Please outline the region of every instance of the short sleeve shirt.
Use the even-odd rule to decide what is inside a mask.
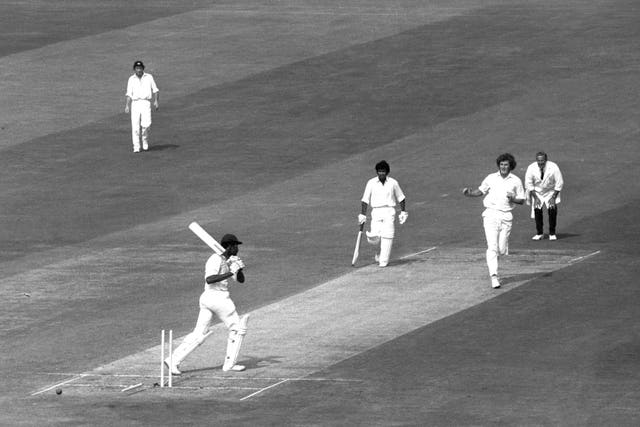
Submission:
[[[210,284],[206,283],[206,278],[212,275],[222,274],[226,273],[230,271],[228,265],[219,254],[214,254],[210,256],[206,263],[205,268],[205,290],[222,290],[224,291],[228,290],[228,280],[224,280],[216,283]]]
[[[151,74],[144,73],[140,79],[135,74],[130,77],[127,84],[126,96],[134,100],[151,100],[154,93],[160,92]]]
[[[384,185],[377,176],[369,180],[366,185],[361,201],[368,204],[373,208],[386,207],[395,207],[396,204],[404,200],[405,196],[397,181],[391,177],[387,177]]]
[[[503,178],[498,171],[487,176],[482,182],[478,189],[485,195],[483,202],[485,208],[498,210],[505,212],[510,212],[516,205],[508,200],[507,195],[511,194],[517,198],[524,199],[525,195],[523,185],[521,179],[511,173]]]

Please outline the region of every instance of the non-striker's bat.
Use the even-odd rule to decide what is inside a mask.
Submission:
[[[354,251],[352,261],[352,266],[354,266],[358,258],[359,254],[359,250],[363,231],[364,227],[364,223],[360,224],[359,228],[359,232],[358,232]]]

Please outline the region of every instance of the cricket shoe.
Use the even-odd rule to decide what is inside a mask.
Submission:
[[[247,368],[243,365],[240,365],[236,364],[234,365],[230,366],[232,367],[223,366],[222,370],[226,372],[229,371],[243,371]]]
[[[374,259],[376,263],[379,262],[379,254],[375,254]]]
[[[543,239],[543,234],[537,234],[532,237],[532,240],[538,241]]]
[[[171,373],[173,375],[178,376],[182,374],[182,372],[178,369],[178,365],[171,365],[169,360],[168,358],[164,360],[164,363],[166,367]]]
[[[555,234],[553,235],[549,235],[549,239],[550,241],[554,241],[557,240],[557,236]]]
[[[501,284],[498,278],[498,276],[494,275],[492,275],[491,278],[491,282],[492,288],[496,289],[501,287]]]

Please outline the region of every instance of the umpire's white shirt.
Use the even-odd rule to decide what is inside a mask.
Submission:
[[[366,185],[361,201],[371,206],[371,208],[390,207],[395,207],[396,204],[404,200],[405,196],[396,180],[388,176],[384,184],[380,181],[378,177],[376,177],[369,180]]]
[[[541,171],[536,161],[528,166],[525,176],[525,183],[527,195],[527,201],[529,204],[529,195],[533,189],[544,204],[548,204],[555,191],[561,192],[564,184],[562,174],[556,163],[547,160],[544,170],[544,177],[541,179]],[[561,203],[560,192],[555,200],[556,204]]]

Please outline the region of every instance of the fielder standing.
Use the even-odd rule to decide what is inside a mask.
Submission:
[[[516,167],[516,161],[513,155],[506,153],[500,155],[496,160],[498,171],[487,176],[477,189],[463,188],[463,195],[470,197],[485,196],[483,202],[485,209],[482,215],[487,244],[486,259],[493,289],[501,286],[498,275],[498,255],[507,255],[509,238],[512,226],[512,211],[516,204],[524,204],[525,196],[522,180],[510,172]]]
[[[222,369],[224,371],[243,371],[245,366],[236,364],[242,342],[247,330],[248,315],[239,316],[234,303],[230,297],[228,289],[228,279],[232,278],[242,284],[245,280],[243,270],[245,266],[242,260],[237,256],[241,242],[232,234],[225,234],[222,238],[220,243],[226,249],[222,255],[214,254],[207,260],[205,268],[205,281],[204,290],[199,299],[199,305],[200,309],[195,328],[173,352],[173,363],[171,367],[169,357],[164,362],[173,375],[180,375],[179,365],[188,355],[204,342],[210,334],[209,330],[214,314],[223,322],[228,329],[228,340],[225,360]]]
[[[134,153],[140,152],[141,145],[144,151],[149,150],[148,141],[148,133],[152,122],[151,105],[152,101],[156,111],[159,107],[159,90],[152,75],[144,72],[145,67],[142,61],[136,60],[133,66],[134,74],[130,76],[127,83],[125,113],[131,113],[132,134],[133,148]]]
[[[386,267],[389,261],[395,230],[396,205],[399,204],[401,211],[398,217],[400,225],[404,224],[408,217],[405,204],[405,196],[397,181],[389,176],[391,166],[383,159],[375,165],[377,176],[367,182],[361,202],[361,212],[358,216],[358,222],[362,224],[366,223],[368,206],[371,206],[371,221],[370,230],[366,234],[368,243],[379,246],[379,252],[374,257],[381,267]]]
[[[544,237],[543,230],[543,209],[546,205],[549,219],[549,240],[553,241],[557,239],[556,235],[557,213],[557,205],[561,202],[560,193],[563,187],[564,183],[562,174],[557,164],[548,160],[547,154],[541,151],[536,154],[536,161],[528,166],[525,176],[525,185],[527,196],[527,203],[532,205],[533,215],[535,219],[536,229],[536,234],[531,238],[534,240],[540,240]]]

